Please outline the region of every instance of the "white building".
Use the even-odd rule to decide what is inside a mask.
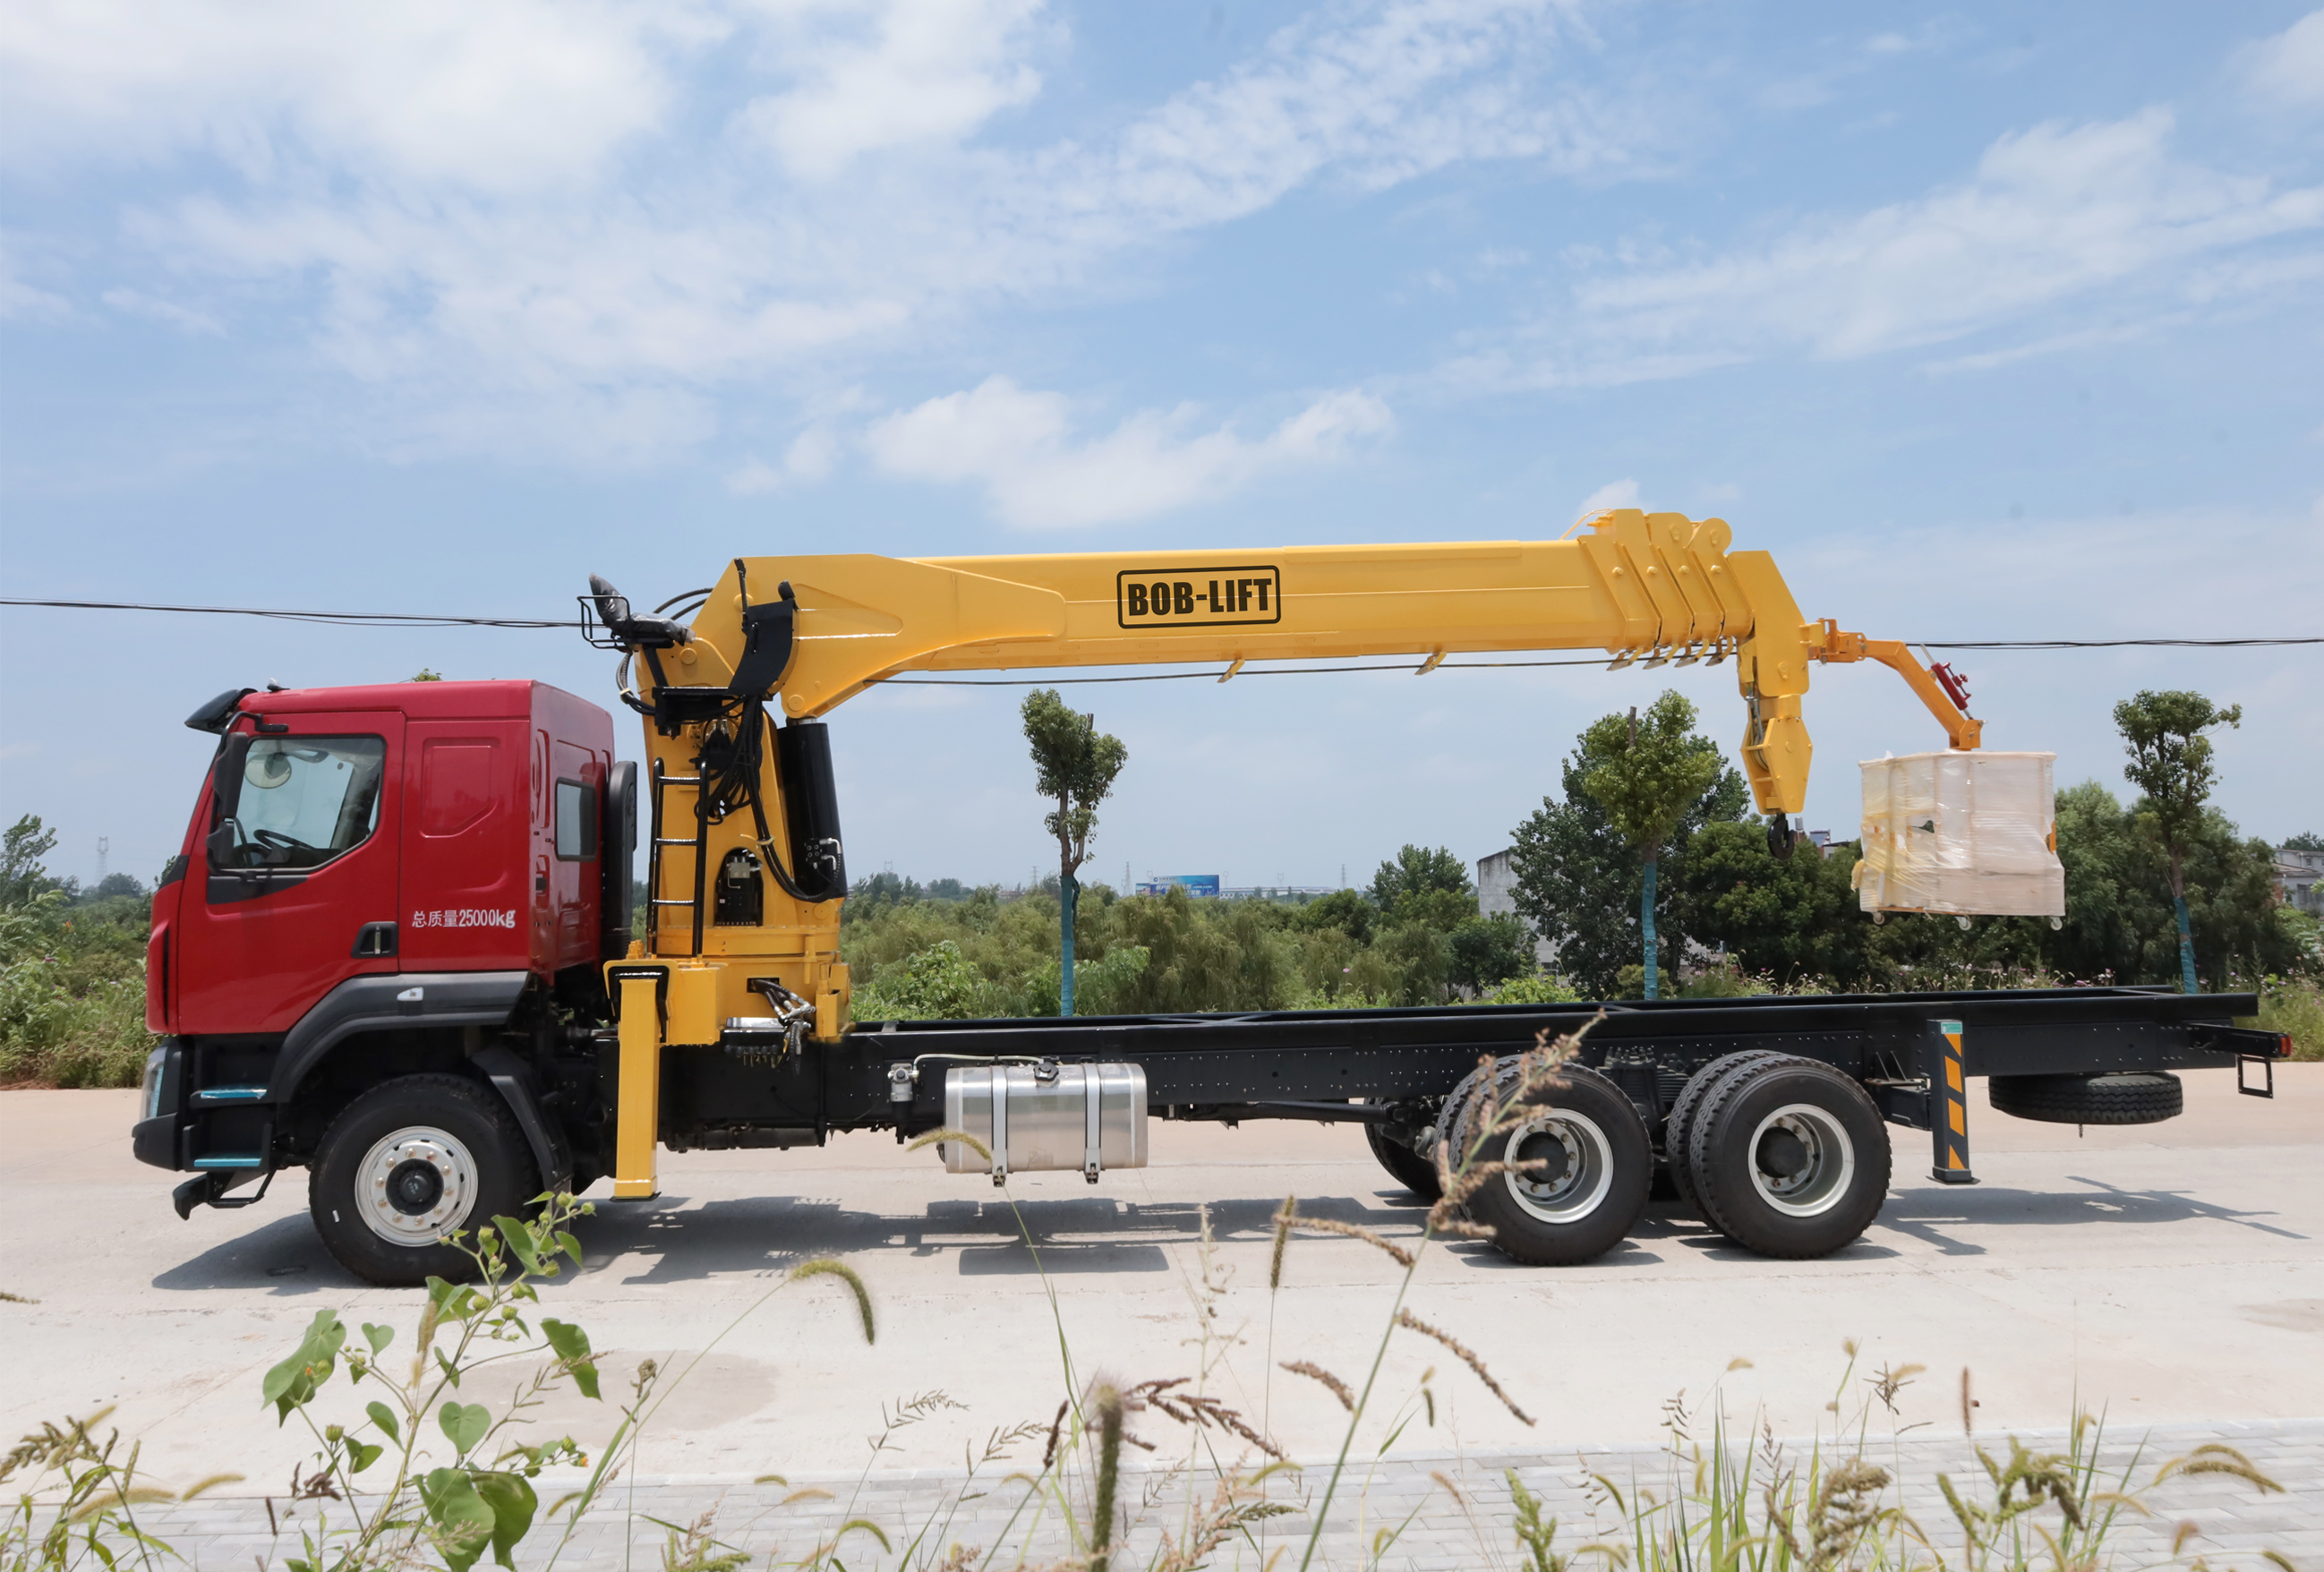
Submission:
[[[2324,852],[2286,848],[2273,852],[2273,878],[2280,898],[2299,911],[2324,917]],[[1480,891],[1482,886],[1480,864]]]
[[[1504,849],[1480,859],[1475,865],[1475,879],[1480,913],[1486,916],[1507,915],[1520,917],[1514,902],[1516,877],[1513,865],[1514,849]],[[1545,967],[1554,960],[1555,948],[1551,942],[1536,936],[1536,961]]]

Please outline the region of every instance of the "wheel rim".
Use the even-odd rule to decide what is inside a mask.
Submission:
[[[1549,1166],[1541,1171],[1507,1174],[1502,1177],[1512,1197],[1522,1210],[1539,1220],[1554,1224],[1574,1223],[1594,1212],[1610,1190],[1614,1164],[1610,1142],[1602,1129],[1586,1115],[1563,1109],[1542,1111],[1509,1133],[1502,1151],[1503,1161],[1545,1161]]]
[[[1814,1216],[1833,1208],[1849,1190],[1857,1169],[1853,1143],[1843,1125],[1831,1111],[1803,1103],[1785,1105],[1767,1114],[1754,1131],[1748,1150],[1750,1177],[1760,1197],[1772,1207],[1792,1216]]]
[[[475,1162],[465,1146],[438,1127],[410,1126],[392,1132],[370,1147],[358,1169],[355,1186],[355,1207],[368,1227],[377,1235],[397,1244],[414,1247],[432,1244],[464,1223],[475,1205],[478,1188]]]

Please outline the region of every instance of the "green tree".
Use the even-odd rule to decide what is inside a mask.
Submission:
[[[2190,994],[2198,990],[2191,927],[2185,894],[2187,851],[2202,821],[2205,804],[2216,780],[2213,744],[2205,733],[2219,726],[2240,726],[2240,706],[2218,708],[2204,696],[2185,690],[2144,691],[2115,707],[2114,717],[2131,758],[2124,773],[2144,795],[2140,828],[2163,849],[2177,923],[2182,989]]]
[[[2098,782],[2087,782],[2058,793],[2058,851],[2066,871],[2067,911],[2061,931],[2043,936],[2043,952],[2053,971],[2070,977],[2148,984],[2185,977],[2174,904],[2165,898],[2169,874],[2164,855],[2148,823],[2144,800],[2125,808]],[[2302,948],[2293,911],[2273,900],[2272,849],[2263,841],[2246,837],[2215,809],[2206,809],[2188,836],[2181,865],[2197,972],[2218,988],[2302,967]]]
[[[1535,947],[1532,935],[1521,921],[1504,913],[1491,916],[1472,915],[1455,926],[1448,935],[1451,955],[1450,976],[1452,984],[1480,994],[1506,981],[1534,970]]]
[[[2313,852],[2324,852],[2324,837],[2312,832],[2302,831],[2289,837],[2281,844],[2281,849]]]
[[[1838,846],[1826,857],[1804,841],[1792,858],[1773,856],[1763,829],[1756,819],[1707,823],[1692,832],[1678,880],[1679,902],[1688,934],[1704,944],[1720,944],[1746,973],[1765,973],[1789,984],[1820,977],[1845,986],[1859,982],[1866,970],[1865,943],[1870,924],[1860,915],[1849,878],[1858,856],[1853,845]]]
[[[1639,859],[1603,808],[1583,787],[1583,777],[1600,761],[1594,750],[1609,723],[1627,731],[1625,717],[1613,715],[1583,733],[1562,766],[1563,801],[1551,797],[1513,831],[1514,905],[1537,933],[1555,945],[1557,970],[1599,998],[1617,996],[1622,967],[1639,953]],[[1740,773],[1727,766],[1674,829],[1659,863],[1671,877],[1656,888],[1656,932],[1666,937],[1674,957],[1684,955],[1686,915],[1678,899],[1689,837],[1702,824],[1740,819],[1749,800]],[[1715,759],[1722,755],[1716,742],[1697,735],[1693,742]]]
[[[1320,932],[1327,929],[1337,929],[1359,945],[1370,945],[1379,911],[1372,902],[1353,890],[1341,890],[1319,898],[1298,909],[1296,921],[1305,931]]]
[[[51,885],[42,859],[57,846],[57,833],[45,828],[38,815],[26,814],[0,836],[0,904],[19,905]]]
[[[1074,945],[1076,914],[1076,870],[1086,861],[1098,804],[1108,796],[1127,759],[1127,750],[1118,738],[1096,732],[1093,717],[1072,711],[1056,689],[1038,689],[1027,696],[1020,715],[1037,769],[1037,791],[1057,806],[1043,821],[1059,846],[1060,1015],[1074,1015]]]
[[[1605,809],[1609,821],[1639,855],[1643,865],[1639,908],[1643,946],[1644,994],[1649,1000],[1659,995],[1655,916],[1657,863],[1663,847],[1694,805],[1713,787],[1726,765],[1717,749],[1692,733],[1697,714],[1692,703],[1674,690],[1666,690],[1650,706],[1643,726],[1634,707],[1628,717],[1605,717],[1584,734],[1584,747],[1596,760],[1582,775],[1582,789]]]
[[[1395,859],[1379,864],[1368,893],[1382,911],[1395,912],[1400,901],[1406,897],[1437,891],[1472,896],[1475,890],[1468,876],[1466,866],[1449,848],[1426,849],[1408,842],[1400,849]]]

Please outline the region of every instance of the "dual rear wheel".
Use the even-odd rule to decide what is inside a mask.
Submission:
[[[1882,1208],[1891,1175],[1891,1151],[1884,1121],[1871,1099],[1853,1078],[1820,1061],[1772,1053],[1741,1053],[1716,1060],[1690,1079],[1665,1125],[1665,1150],[1674,1184],[1705,1220],[1732,1241],[1760,1254],[1803,1260],[1831,1253],[1858,1237]]]
[[[1768,1050],[1728,1055],[1700,1070],[1682,1089],[1665,1127],[1668,1170],[1683,1201],[1728,1238],[1758,1253],[1791,1260],[1826,1255],[1859,1237],[1885,1202],[1891,1170],[1888,1134],[1877,1107],[1853,1078],[1825,1064]],[[1495,1248],[1526,1264],[1572,1264],[1593,1259],[1626,1238],[1645,1210],[1655,1170],[1652,1139],[1634,1104],[1612,1081],[1591,1069],[1569,1065],[1536,1087],[1519,1091],[1519,1061],[1513,1058],[1468,1076],[1445,1100],[1425,1151],[1368,1124],[1368,1140],[1384,1169],[1426,1201],[1438,1198],[1434,1152],[1442,1148],[1458,1169],[1464,1161],[1504,1164],[1467,1198],[1469,1217],[1492,1228]],[[1489,1131],[1482,1112],[1489,1096],[1506,1114]]]

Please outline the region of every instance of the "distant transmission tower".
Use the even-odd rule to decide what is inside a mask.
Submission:
[[[109,837],[100,837],[97,841],[97,866],[98,883],[101,886],[108,875],[107,867],[107,855],[109,851]]]

